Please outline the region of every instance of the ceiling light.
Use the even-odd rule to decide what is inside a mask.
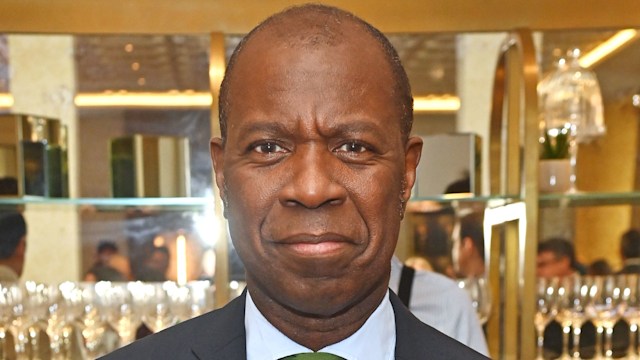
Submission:
[[[167,93],[129,92],[125,93],[81,93],[76,95],[74,103],[79,107],[176,107],[207,107],[211,106],[212,100],[211,94],[202,92],[198,93],[193,92],[189,93],[177,92]]]
[[[11,94],[5,93],[0,93],[0,108],[8,108],[12,107],[14,102],[13,97]]]
[[[580,65],[585,68],[590,68],[597,64],[616,51],[622,48],[621,47],[637,37],[637,30],[633,29],[626,29],[618,32],[610,38],[598,45],[597,47],[580,57],[579,62]]]
[[[191,107],[210,107],[212,103],[212,98],[210,93],[206,92],[195,92],[190,90],[179,92],[175,91],[171,92],[156,93],[146,92],[118,92],[88,93],[81,93],[76,95],[74,101],[75,105],[79,107]],[[460,101],[458,97],[447,95],[441,96],[426,96],[414,98],[414,112],[420,113],[431,112],[442,113],[455,112],[459,110],[460,106]],[[13,98],[11,94],[5,93],[0,93],[0,108],[10,108],[13,104]]]
[[[450,95],[443,95],[441,96],[436,96],[414,97],[414,112],[420,113],[427,112],[437,112],[444,113],[455,112],[460,109],[460,100],[458,97]]]

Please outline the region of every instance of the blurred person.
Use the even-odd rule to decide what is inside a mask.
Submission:
[[[477,351],[488,356],[488,349],[483,330],[469,296],[463,289],[459,288],[456,282],[447,276],[431,271],[413,268],[408,265],[406,260],[404,267],[400,260],[394,256],[391,263],[391,275],[389,287],[396,292],[403,302],[418,319]],[[421,259],[419,256],[412,259]]]
[[[24,266],[27,243],[27,228],[25,220],[21,213],[13,211],[0,211],[0,282],[17,282],[22,274]]]
[[[136,280],[152,282],[160,282],[168,280],[167,275],[170,263],[170,252],[167,246],[152,246],[147,254],[145,254],[134,275]]]
[[[465,278],[472,277],[479,277],[485,275],[485,251],[483,225],[482,214],[476,213],[471,213],[461,218],[459,226],[459,234],[454,240],[452,255],[454,267],[457,277]]]
[[[106,281],[122,282],[131,280],[131,276],[130,263],[128,258],[118,253],[110,255],[110,256],[98,265],[91,268],[85,275],[84,280],[89,282]]]
[[[590,275],[600,276],[605,275],[609,275],[613,273],[613,269],[609,263],[606,259],[597,259],[590,263],[587,269],[587,274]]]
[[[623,274],[629,274],[640,273],[640,231],[634,229],[630,229],[622,235],[620,243],[620,254],[623,264],[622,268],[617,272]]]
[[[425,257],[434,271],[449,277],[453,277],[454,273],[453,268],[453,263],[451,259],[451,252],[450,237],[447,228],[448,221],[442,219],[447,219],[449,214],[441,211],[424,214],[422,221],[416,226],[415,231],[414,238],[417,256]]]
[[[575,257],[575,253],[573,244],[567,240],[562,238],[551,238],[538,244],[536,264],[537,262],[537,276],[545,278],[562,277],[574,274],[578,269],[578,264]]]
[[[123,256],[119,254],[119,250],[114,241],[105,240],[100,241],[96,249],[95,262],[85,274],[84,281],[96,282],[97,281],[126,281],[130,279],[129,261]]]

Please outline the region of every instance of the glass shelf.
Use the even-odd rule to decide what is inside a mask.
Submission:
[[[9,206],[36,205],[47,205],[76,206],[84,209],[89,208],[93,208],[99,211],[117,211],[134,208],[139,209],[155,209],[159,210],[164,209],[173,211],[178,210],[203,210],[205,207],[214,205],[214,199],[209,197],[177,197],[155,198],[57,198],[35,197],[29,196],[27,197],[6,197],[0,198],[0,207]]]
[[[93,208],[104,211],[112,210],[116,211],[131,208],[152,208],[172,210],[203,210],[206,206],[214,206],[214,199],[209,197],[180,197],[158,198],[56,198],[30,197],[0,197],[0,207],[28,205],[53,205],[87,207]],[[610,205],[640,204],[640,192],[580,192],[576,193],[564,193],[540,194],[539,202],[541,208],[558,207],[603,206]],[[413,198],[408,201],[407,212],[426,212],[436,210],[444,205],[472,203],[484,203],[490,207],[521,201],[521,197],[516,195],[510,196],[473,196],[469,194],[464,194],[457,196],[440,196]]]
[[[640,205],[640,192],[579,192],[575,193],[561,193],[539,194],[539,207],[544,208],[596,206],[619,205]],[[444,205],[471,203],[485,203],[487,207],[494,207],[524,200],[520,196],[516,195],[508,196],[475,196],[467,195],[454,197],[444,196],[440,196],[416,198],[412,198],[407,205],[407,210],[411,212],[425,212],[434,211],[440,208]]]
[[[569,207],[592,206],[621,205],[635,205],[640,204],[640,192],[579,192],[575,193],[564,193],[542,194],[540,195],[539,200],[540,207],[544,208],[555,207]]]
[[[449,194],[444,196],[418,197],[411,198],[407,205],[407,212],[430,212],[439,210],[444,206],[451,206],[469,204],[483,204],[487,207],[495,207],[519,201],[521,197],[517,196],[491,195],[493,196],[474,196],[469,193],[464,193],[460,194]]]

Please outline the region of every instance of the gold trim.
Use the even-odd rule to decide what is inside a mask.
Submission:
[[[266,1],[244,0],[138,0],[134,1],[20,0],[3,0],[0,4],[0,32],[21,33],[108,33],[119,34],[154,33],[162,34],[195,33],[205,34],[213,32],[236,33],[246,33],[264,18],[289,6],[309,2],[305,0],[276,0]],[[577,3],[573,0],[536,0],[482,1],[456,0],[399,0],[391,2],[384,0],[331,0],[326,3],[346,9],[366,19],[384,32],[496,31],[506,31],[525,26],[535,30],[640,27],[640,1],[627,1],[587,0]]]
[[[512,225],[506,224],[500,244],[490,244],[489,272],[490,280],[500,288],[496,290],[497,296],[503,296],[504,309],[500,318],[489,324],[489,340],[491,353],[501,358],[524,358],[535,351],[533,324],[535,289],[535,260],[537,245],[538,195],[538,122],[537,93],[538,69],[531,30],[520,29],[509,34],[501,49],[495,74],[490,129],[490,179],[492,195],[519,195],[524,201],[526,214],[524,230],[516,232]],[[499,267],[494,265],[502,256],[506,260],[505,273],[501,273]]]

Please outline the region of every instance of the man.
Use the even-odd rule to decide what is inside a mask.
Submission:
[[[624,274],[636,274],[640,273],[640,231],[633,229],[626,231],[622,236],[620,246],[620,252],[623,262],[623,266],[619,273]]]
[[[568,240],[560,238],[553,238],[539,243],[537,251],[537,276],[542,278],[563,277],[571,275],[575,273],[578,266],[575,257],[574,246]]]
[[[482,219],[481,215],[472,213],[463,217],[460,221],[460,229],[458,238],[454,240],[453,255],[454,268],[458,276],[463,278],[484,276],[485,272],[485,252]]]
[[[26,249],[26,224],[24,218],[19,212],[7,211],[0,211],[0,282],[17,282],[22,274],[25,259]]]
[[[488,356],[487,343],[481,326],[468,294],[463,290],[450,278],[432,271],[417,270],[410,272],[411,284],[405,304],[418,319],[479,352]],[[394,256],[392,259],[390,283],[389,287],[398,293],[402,299],[405,294],[401,288],[402,280],[407,272],[398,258]]]
[[[168,247],[164,246],[152,246],[148,254],[146,254],[139,269],[136,272],[135,276],[137,280],[145,281],[158,282],[167,281],[167,274],[170,264],[170,253]]]
[[[269,18],[245,37],[232,56],[220,92],[220,118],[222,138],[212,139],[211,148],[217,186],[221,193],[233,243],[245,266],[247,291],[222,309],[178,325],[114,353],[110,359],[291,359],[294,354],[320,352],[333,354],[310,354],[332,359],[479,359],[485,357],[417,320],[388,289],[390,266],[406,202],[409,198],[421,149],[421,139],[409,136],[412,119],[412,100],[408,80],[391,45],[379,32],[351,14],[321,4],[293,8]]]

